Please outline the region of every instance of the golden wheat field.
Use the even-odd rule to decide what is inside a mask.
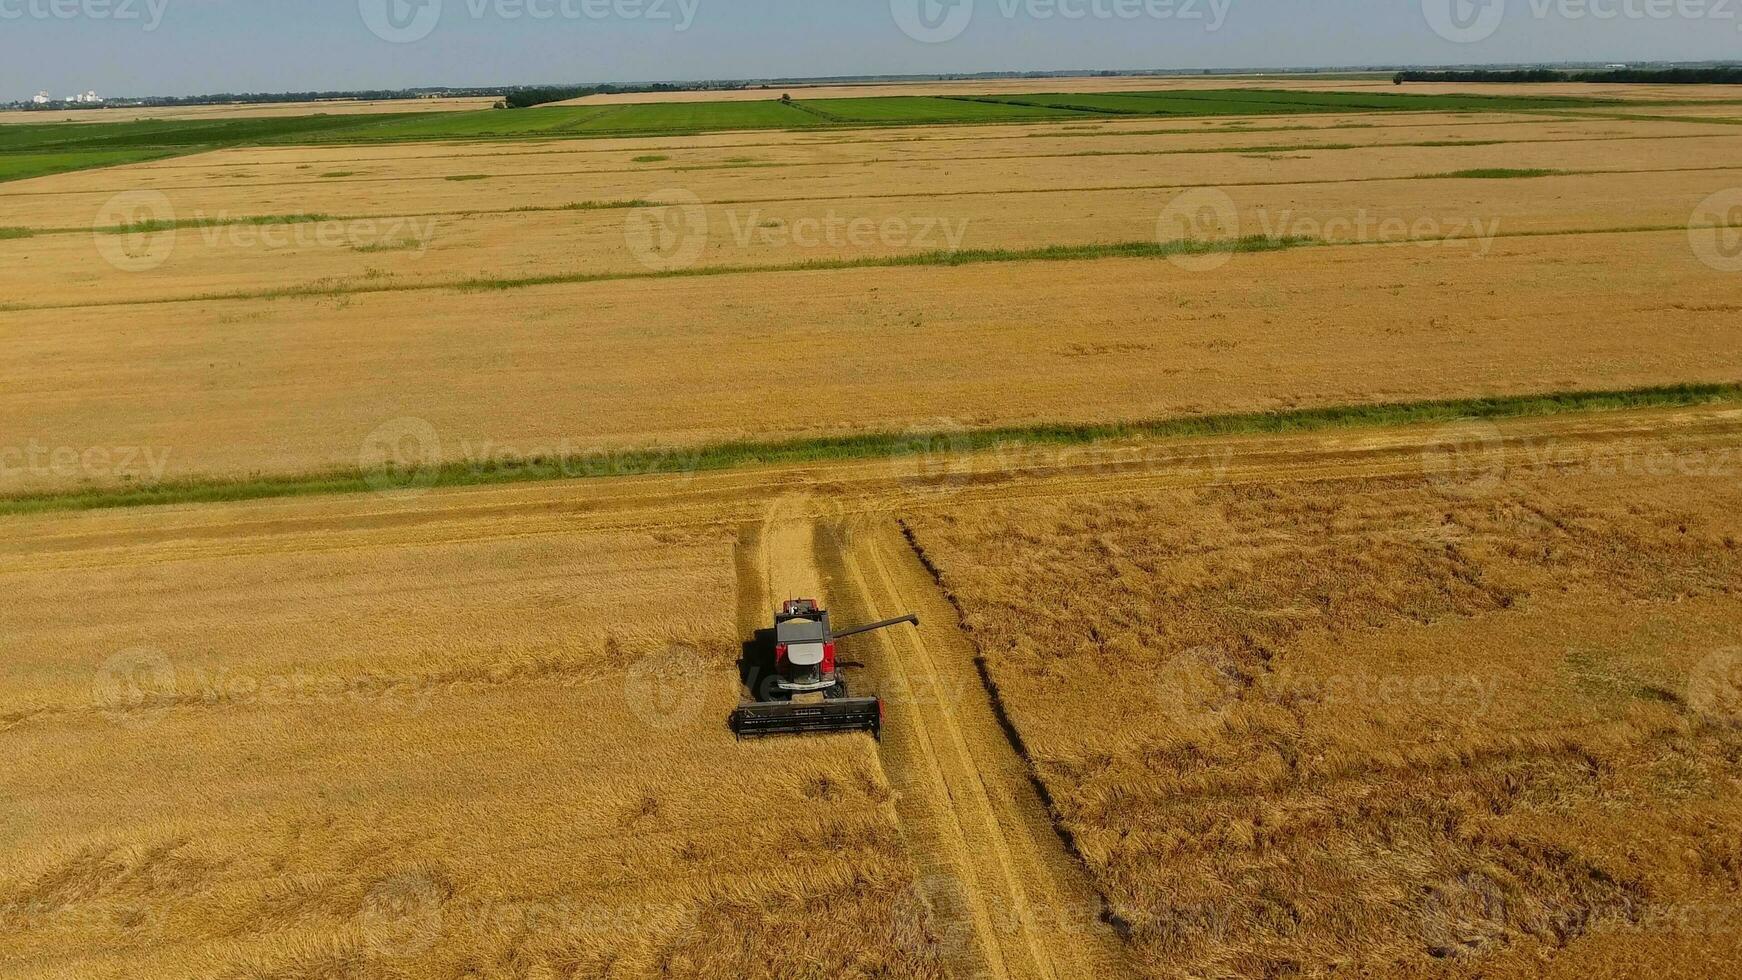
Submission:
[[[1742,132],[1730,86],[1412,85],[1409,93],[1609,97],[1617,104],[1579,109],[1171,118],[228,148],[0,184],[0,847],[0,980],[793,980],[1722,977],[1742,953],[1742,245]],[[854,694],[881,696],[880,732],[740,741],[728,726],[777,603],[819,598],[843,626],[916,614],[921,622],[841,640],[841,669]],[[1252,88],[1381,93],[1394,84],[1375,78],[1035,79],[815,87],[797,97]],[[597,95],[581,103],[779,98],[776,90]],[[165,123],[279,114],[278,105],[165,112]]]
[[[4,491],[22,493],[172,478],[318,472],[353,467],[372,433],[405,420],[432,427],[444,461],[947,427],[1124,420],[1178,414],[1735,379],[1734,276],[1690,247],[1689,217],[1738,180],[1735,127],[1696,118],[1560,118],[1526,114],[1402,113],[1279,119],[1107,121],[1092,131],[1036,124],[511,143],[237,149],[0,186],[0,224],[36,230],[0,243],[0,338],[14,355],[0,363],[0,443],[41,459],[0,473]],[[1228,242],[1241,236],[1298,241],[1297,249],[1199,263],[1093,254],[1126,243]],[[801,358],[824,358],[840,380],[816,391],[770,389],[750,379]],[[118,234],[116,194],[181,227]],[[53,464],[53,450],[130,454],[129,468]],[[1025,252],[1060,247],[1087,250],[1080,261],[1021,261]],[[964,252],[999,260],[951,265]],[[868,266],[808,272],[809,263]]]
[[[1478,439],[1415,428],[816,466],[784,470],[11,519],[5,557],[8,684],[0,738],[8,757],[0,897],[8,975],[63,977],[1235,975],[1348,968],[1438,976],[1600,973],[1601,964],[1649,962],[1667,976],[1710,976],[1734,951],[1736,801],[1735,518],[1742,415],[1716,407],[1498,424]],[[774,596],[816,592],[857,620],[917,609],[927,628],[855,647],[853,673],[889,701],[885,739],[838,735],[790,747],[734,742],[725,728],[736,640]],[[781,864],[796,838],[812,856],[801,871]]]
[[[1201,975],[1272,975],[1346,968],[1392,975],[1717,976],[1738,953],[1736,846],[1742,835],[1737,709],[1742,548],[1732,432],[1588,446],[1536,462],[1321,481],[1177,488],[971,505],[925,512],[904,520],[950,595],[1083,860],[1152,968]]]
[[[809,959],[868,974],[934,975],[937,958],[892,811],[890,785],[869,739],[824,739],[796,759],[772,745],[736,745],[723,729],[736,653],[734,533],[717,525],[503,537],[496,522],[404,532],[352,511],[288,535],[223,532],[219,552],[168,554],[158,534],[201,533],[149,521],[93,553],[46,544],[8,554],[6,577],[20,591],[5,616],[8,682],[0,722],[7,757],[0,907],[5,975],[83,978],[689,975],[775,975],[769,964]],[[782,862],[795,837],[823,853],[800,873]],[[206,529],[267,517],[240,511]],[[845,930],[864,938],[864,947],[831,944]]]

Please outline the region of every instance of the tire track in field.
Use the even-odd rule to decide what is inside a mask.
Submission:
[[[1123,943],[1103,915],[1104,902],[1060,837],[1022,759],[1006,734],[979,675],[974,651],[961,631],[955,612],[897,529],[886,517],[843,517],[819,528],[819,563],[834,586],[834,603],[843,621],[859,622],[917,612],[925,625],[920,629],[899,628],[870,636],[847,656],[868,662],[864,669],[885,697],[887,717],[880,752],[896,794],[897,815],[923,875],[923,890],[944,925],[945,955],[969,975],[1020,978],[1095,978],[1132,975]]]
[[[737,615],[740,635],[747,639],[768,626],[775,606],[794,587],[805,586],[804,597],[817,597],[841,619],[858,615],[864,606],[843,593],[843,582],[832,573],[825,583],[818,566],[830,550],[811,511],[811,500],[793,493],[776,499],[759,519],[741,524],[735,552],[738,593]],[[1007,971],[986,940],[992,935],[990,909],[973,893],[947,885],[960,880],[968,859],[966,841],[915,821],[900,798],[896,807],[918,876],[918,888],[931,913],[942,959],[954,975],[965,977],[1027,977]],[[905,785],[894,770],[887,777],[900,792]],[[856,654],[844,651],[843,661],[853,659]]]
[[[740,524],[734,554],[737,588],[736,621],[740,638],[747,640],[770,626],[776,606],[786,598],[823,598],[821,577],[814,561],[814,522],[809,516],[812,501],[800,494],[788,494],[776,498],[766,506],[760,518]]]

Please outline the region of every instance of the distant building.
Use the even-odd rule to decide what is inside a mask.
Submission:
[[[40,91],[32,100],[33,104],[42,105],[46,105],[52,100],[46,91]]]
[[[1629,68],[1629,65],[1622,63],[1618,63],[1614,64],[1610,64],[1605,67],[1609,70],[1625,70]]]

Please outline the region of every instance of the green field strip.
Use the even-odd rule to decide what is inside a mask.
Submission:
[[[83,170],[113,167],[164,159],[181,154],[174,150],[144,148],[132,149],[78,151],[29,151],[10,153],[0,153],[0,182],[23,180]]]
[[[562,456],[495,459],[483,464],[450,462],[403,470],[337,469],[321,473],[227,479],[196,477],[141,486],[77,490],[0,497],[0,517],[154,506],[222,503],[414,489],[425,490],[627,476],[700,473],[752,467],[856,461],[941,453],[963,455],[1011,446],[1086,446],[1104,442],[1309,433],[1344,429],[1532,418],[1569,414],[1742,403],[1742,384],[1690,384],[1614,390],[1569,391],[1476,398],[1333,406],[1282,411],[1173,416],[1125,423],[1039,425],[930,432],[892,432],[785,440],[728,442],[685,447],[654,447]]]
[[[1136,116],[1166,118],[1293,114],[1423,112],[1562,112],[1557,118],[1605,118],[1597,115],[1565,116],[1572,109],[1618,104],[1600,100],[1482,96],[1442,96],[1341,93],[1296,93],[1268,90],[1207,90],[1183,92],[1016,96],[913,96],[784,102],[647,103],[616,106],[552,106],[513,110],[332,116],[325,115],[180,121],[148,120],[107,123],[0,124],[0,182],[246,146],[376,145],[423,141],[479,142],[689,135],[764,129],[790,131],[936,125],[1052,124],[1064,118],[1128,119]],[[1647,121],[1736,124],[1728,119],[1640,116]]]
[[[1041,121],[1064,118],[1078,118],[1075,113],[988,103],[968,103],[943,97],[927,96],[892,97],[798,101],[793,104],[838,123],[847,124],[889,123],[934,124]]]

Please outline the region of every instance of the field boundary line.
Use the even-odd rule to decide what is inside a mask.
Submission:
[[[0,496],[0,516],[368,493],[407,477],[430,489],[714,472],[755,467],[895,458],[929,453],[941,446],[963,456],[1007,446],[1084,445],[1126,439],[1159,440],[1253,434],[1281,434],[1396,425],[1442,423],[1470,419],[1503,419],[1633,409],[1742,403],[1742,381],[1602,390],[1527,393],[1480,398],[1342,405],[1284,411],[1184,415],[1117,423],[1064,423],[931,433],[887,432],[851,436],[732,442],[691,447],[625,449],[611,454],[608,466],[592,456],[498,460],[482,467],[458,461],[435,465],[409,473],[353,469],[238,479],[191,477],[152,485],[58,491]]]

